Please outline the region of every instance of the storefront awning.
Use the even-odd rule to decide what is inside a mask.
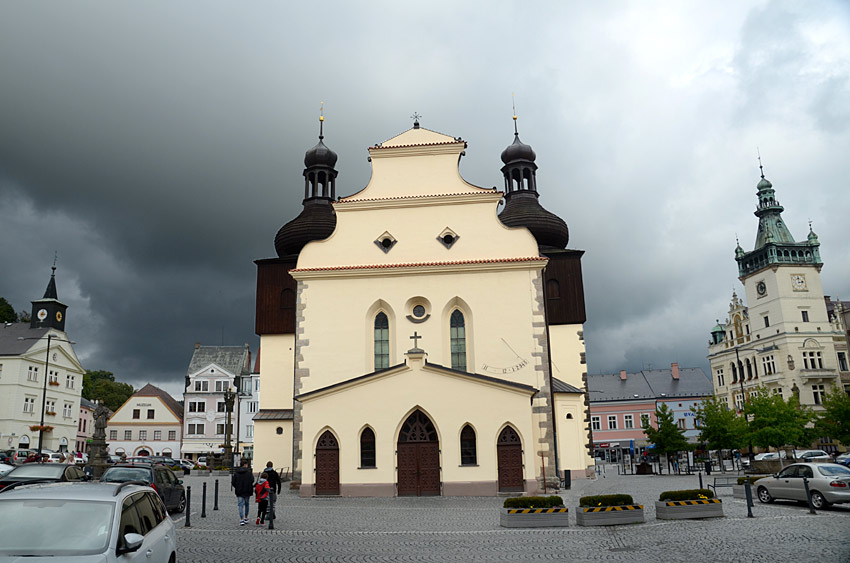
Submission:
[[[184,454],[188,454],[216,452],[220,452],[222,448],[220,446],[221,442],[208,442],[210,443],[183,444],[180,451]]]

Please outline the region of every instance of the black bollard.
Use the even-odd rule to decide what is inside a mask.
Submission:
[[[204,518],[206,517],[206,499],[207,483],[205,482],[203,483],[202,494],[202,502],[201,517]]]
[[[701,489],[705,488],[703,486],[702,472],[701,471],[698,473],[699,477],[699,488]]]
[[[185,520],[184,527],[191,527],[190,521],[191,505],[191,486],[186,486],[186,497],[185,516]]]
[[[748,510],[747,518],[753,518],[754,517],[752,512],[753,502],[751,486],[750,479],[746,477],[745,484],[745,493],[747,505],[747,512]]]
[[[214,505],[213,510],[215,511],[219,510],[218,504],[219,488],[219,480],[217,479],[215,480],[214,493]]]
[[[812,514],[816,514],[816,512],[812,502],[811,493],[809,486],[808,478],[804,476],[803,481],[810,513]]]

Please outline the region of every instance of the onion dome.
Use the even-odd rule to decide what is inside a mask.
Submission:
[[[529,229],[534,236],[540,248],[546,247],[562,249],[567,246],[569,239],[568,227],[564,220],[543,208],[538,201],[539,196],[536,183],[536,174],[537,166],[534,162],[536,155],[531,146],[521,143],[516,128],[516,116],[514,116],[515,126],[515,139],[502,153],[501,158],[504,163],[502,170],[505,182],[505,206],[499,216],[503,224],[509,227],[524,227]]]
[[[762,176],[760,181],[758,182],[757,186],[757,190],[762,190],[772,188],[772,183],[768,180]]]
[[[338,156],[323,143],[323,116],[320,116],[320,129],[319,142],[306,152],[304,160],[306,168],[303,173],[305,180],[305,193],[302,212],[294,219],[283,226],[278,232],[275,238],[275,248],[279,257],[298,254],[308,242],[328,238],[334,231],[336,224],[336,216],[331,202],[335,199],[335,180],[338,174],[334,167]]]

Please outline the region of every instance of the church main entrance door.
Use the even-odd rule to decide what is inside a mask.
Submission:
[[[518,435],[514,429],[508,426],[500,433],[497,441],[498,483],[500,492],[518,492],[523,491],[523,471],[522,446]]]
[[[325,431],[321,436],[317,444],[316,451],[316,495],[340,495],[339,474],[339,449],[337,441],[334,435],[329,431]]]
[[[440,489],[439,443],[435,427],[425,414],[418,410],[409,416],[403,425],[400,432],[397,445],[398,467],[398,496],[439,496]]]

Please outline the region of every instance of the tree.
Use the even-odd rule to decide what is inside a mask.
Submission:
[[[825,396],[822,404],[824,411],[818,413],[815,423],[815,428],[819,435],[831,437],[846,446],[850,445],[850,397],[839,385],[835,385]]]
[[[87,370],[83,378],[83,382],[82,397],[93,401],[97,400],[101,402],[112,411],[116,411],[135,391],[132,385],[115,381],[114,375],[112,372],[100,370]]]
[[[661,406],[656,408],[657,428],[653,428],[650,424],[648,420],[644,420],[643,429],[649,442],[653,444],[656,453],[668,455],[669,454],[689,450],[689,444],[683,433],[677,426],[674,421],[674,414],[664,402]]]
[[[11,323],[18,322],[18,316],[15,311],[11,304],[4,298],[0,296],[0,322]]]
[[[718,459],[721,469],[725,469],[721,457],[720,450],[727,449],[739,449],[744,442],[746,434],[746,427],[745,420],[728,407],[725,401],[715,396],[704,400],[699,406],[690,409],[694,413],[700,429],[700,441],[704,442],[710,449],[718,450]]]
[[[763,386],[758,389],[757,394],[751,394],[746,410],[747,414],[752,416],[749,426],[749,436],[754,444],[768,449],[773,446],[776,450],[786,445],[797,446],[809,445],[813,437],[812,430],[806,427],[812,422],[814,417],[810,408],[800,406],[797,396],[793,394],[786,400],[779,394],[771,392]]]

